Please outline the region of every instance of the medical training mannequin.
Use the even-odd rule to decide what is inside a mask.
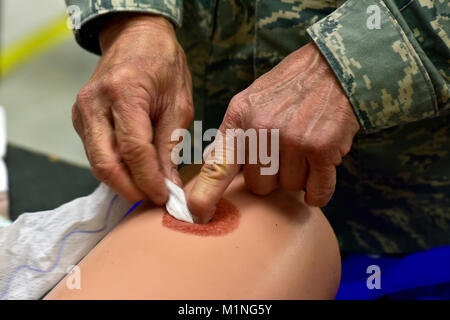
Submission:
[[[208,225],[193,225],[178,221],[167,215],[164,208],[142,205],[101,241],[80,263],[80,289],[68,289],[65,278],[47,295],[45,299],[330,299],[335,297],[340,279],[340,258],[338,246],[334,233],[320,209],[307,207],[302,201],[303,194],[296,194],[278,190],[265,197],[255,196],[246,190],[242,175],[238,175],[227,190],[214,218]],[[182,178],[192,176],[193,166],[182,171]],[[186,184],[186,191],[192,186],[192,181]]]

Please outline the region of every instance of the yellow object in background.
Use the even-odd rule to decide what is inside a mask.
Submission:
[[[68,18],[67,13],[58,17],[27,35],[19,39],[8,45],[0,51],[0,77],[2,78],[24,63],[53,48],[65,40],[69,39],[72,35],[72,32],[68,26],[67,22]]]

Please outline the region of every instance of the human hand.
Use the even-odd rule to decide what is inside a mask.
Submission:
[[[187,128],[193,118],[192,83],[184,52],[177,40],[173,25],[166,18],[145,14],[121,14],[116,16],[100,31],[99,38],[102,56],[90,80],[80,91],[72,110],[73,124],[82,141],[94,175],[99,180],[104,182],[130,201],[138,201],[148,196],[157,206],[167,202],[168,194],[163,178],[166,177],[176,183],[181,184],[175,164],[171,161],[171,150],[177,142],[170,140],[172,131],[177,128]]]
[[[261,175],[261,162],[254,164],[244,164],[243,169],[246,185],[254,194],[267,195],[280,185],[284,189],[294,191],[306,189],[305,202],[313,206],[324,206],[329,202],[335,189],[336,179],[336,167],[341,163],[342,157],[348,153],[352,145],[352,141],[360,126],[349,101],[332,70],[314,43],[309,43],[286,57],[280,64],[259,78],[246,89],[235,96],[231,101],[219,130],[222,136],[226,136],[226,129],[279,129],[279,152],[280,168],[276,175]],[[195,185],[188,195],[188,205],[198,223],[205,223],[211,219],[215,210],[215,206],[234,177],[239,171],[242,165],[220,161],[214,163],[204,164]],[[226,145],[222,154],[226,155]]]

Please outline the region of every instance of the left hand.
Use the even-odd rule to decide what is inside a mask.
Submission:
[[[285,189],[295,191],[306,189],[305,202],[313,206],[324,206],[330,201],[336,185],[336,168],[351,148],[353,139],[360,127],[351,105],[334,73],[314,43],[309,43],[288,56],[277,66],[259,78],[249,87],[235,96],[231,101],[219,130],[224,135],[226,129],[279,129],[279,139],[280,169],[276,175],[260,175],[261,164],[245,164],[243,170],[247,187],[256,194],[263,195],[269,194],[280,185]],[[204,164],[198,178],[188,197],[188,205],[197,222],[206,223],[211,219],[215,211],[215,206],[242,165],[222,163]]]

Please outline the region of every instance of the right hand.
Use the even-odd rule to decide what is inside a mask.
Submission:
[[[131,201],[138,201],[148,197],[157,205],[163,205],[167,200],[169,194],[162,178],[166,177],[176,183],[181,184],[176,165],[171,160],[171,151],[178,141],[170,142],[172,131],[177,128],[187,128],[193,118],[192,83],[184,52],[177,40],[173,25],[165,18],[151,15],[131,14],[118,14],[100,31],[99,38],[102,55],[92,76],[88,82],[80,91],[72,110],[73,124],[82,141],[94,175],[99,180],[104,182],[121,195]]]

